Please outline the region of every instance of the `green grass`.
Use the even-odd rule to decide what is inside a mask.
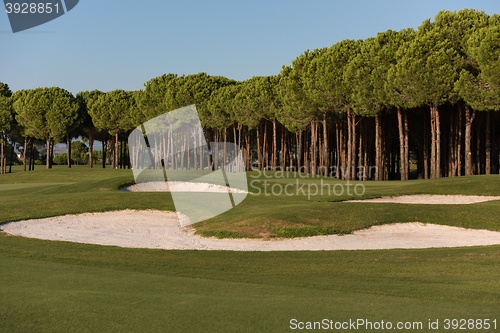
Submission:
[[[466,205],[427,205],[360,203],[339,202],[346,200],[365,198],[372,198],[391,195],[436,194],[487,195],[500,195],[500,175],[490,175],[422,180],[374,182],[350,182],[352,188],[359,184],[365,185],[365,192],[362,196],[348,195],[346,190],[343,195],[336,196],[333,192],[334,187],[341,185],[347,190],[347,182],[329,178],[299,175],[290,173],[286,178],[278,172],[264,175],[254,172],[249,175],[250,189],[255,195],[251,194],[236,208],[209,220],[196,224],[197,232],[204,235],[213,235],[221,231],[247,236],[268,236],[293,237],[340,233],[346,233],[376,225],[404,222],[416,222],[442,224],[468,228],[485,229],[499,231],[500,201],[495,201]],[[279,193],[279,186],[283,187],[291,183],[288,191],[292,196],[284,194],[277,196],[272,194],[272,187],[276,185],[274,193]],[[314,195],[318,185],[318,195],[308,196],[308,185]],[[325,184],[323,196],[319,187]],[[328,187],[331,191],[328,196]]]
[[[0,239],[0,310],[3,328],[8,332],[128,331],[133,332],[289,332],[289,320],[293,318],[304,321],[328,319],[339,321],[361,318],[377,321],[423,321],[452,318],[498,318],[500,291],[498,280],[500,269],[500,246],[446,249],[365,251],[279,252],[264,253],[209,251],[170,251],[121,248],[36,240],[2,235]]]
[[[409,250],[282,252],[179,251],[133,249],[22,238],[0,233],[0,332],[291,332],[289,321],[294,318],[300,321],[346,321],[360,318],[372,321],[422,321],[426,332],[428,321],[439,319],[440,332],[444,332],[443,319],[496,319],[500,330],[500,283],[500,246]],[[499,230],[499,201],[469,205],[432,205],[426,206],[337,202],[350,197],[330,195],[312,196],[310,201],[306,195],[264,196],[248,196],[237,208],[195,226],[203,233],[229,237],[273,235],[287,237],[346,232],[375,224],[410,221],[427,222]],[[133,181],[131,171],[57,167],[51,170],[38,169],[33,172],[22,172],[16,168],[14,173],[0,176],[0,222],[73,213],[124,209],[149,209],[174,210],[169,193],[128,193],[118,191],[119,186]],[[498,175],[401,182],[367,182],[365,197],[422,193],[451,194],[500,195]],[[274,177],[268,182],[286,184],[297,179],[290,175],[287,179]],[[319,179],[299,179],[299,184],[312,184]],[[336,180],[324,179],[330,184],[343,183]]]
[[[198,234],[223,238],[260,237],[294,237],[341,233],[346,233],[376,225],[401,222],[415,222],[443,224],[469,228],[486,229],[499,231],[500,201],[496,201],[466,205],[422,205],[359,203],[339,202],[344,200],[379,197],[389,195],[424,194],[500,195],[500,175],[490,175],[424,180],[373,182],[350,182],[351,194],[355,185],[361,184],[366,188],[362,197],[347,194],[347,182],[329,178],[293,173],[268,172],[260,175],[253,171],[248,176],[251,194],[234,209],[208,220],[195,224]],[[98,168],[91,170],[82,166],[70,169],[60,166],[48,171],[42,168],[29,172],[21,172],[19,168],[12,174],[3,175],[0,180],[0,223],[4,222],[69,214],[127,209],[146,209],[175,210],[170,193],[121,192],[117,189],[122,185],[134,182],[131,170],[115,170]],[[294,195],[272,195],[273,185],[275,189],[289,185],[288,192]],[[334,195],[333,190],[339,192],[341,184],[345,190],[343,195]],[[318,195],[313,195],[318,185]],[[323,184],[323,196],[319,187]],[[332,193],[326,193],[329,187]]]

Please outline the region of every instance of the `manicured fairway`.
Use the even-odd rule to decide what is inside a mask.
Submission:
[[[326,318],[336,321],[362,318],[374,321],[422,321],[451,318],[495,318],[499,313],[500,246],[475,248],[418,250],[249,253],[221,252],[141,250],[44,241],[0,236],[0,285],[2,326],[9,332],[30,331],[94,331],[193,332],[200,331],[289,332],[289,321],[293,318],[303,321],[314,321]]]
[[[0,332],[288,332],[293,318],[303,322],[327,319],[336,322],[363,319],[373,322],[422,322],[425,332],[429,321],[439,320],[439,331],[445,332],[444,319],[495,319],[500,330],[500,246],[411,250],[279,252],[172,251],[123,248],[29,239],[0,234]],[[316,196],[314,200],[301,197],[250,196],[239,207],[203,224],[205,230],[242,232],[241,227],[230,224],[232,220],[246,223],[247,233],[267,225],[283,228],[309,226],[339,226],[354,229],[367,225],[409,219],[500,230],[498,201],[473,205],[418,207],[392,204],[380,209],[375,204],[339,203],[333,200],[345,199],[332,196]],[[73,213],[131,208],[174,209],[168,193],[124,193],[117,190],[120,184],[133,181],[130,170],[89,170],[83,168],[59,168],[1,176],[0,184],[69,182],[74,184],[45,184],[40,187],[15,186],[0,192],[0,221],[5,221]],[[498,175],[426,181],[367,183],[366,197],[392,194],[431,193],[500,195]],[[361,326],[358,331],[370,331]]]

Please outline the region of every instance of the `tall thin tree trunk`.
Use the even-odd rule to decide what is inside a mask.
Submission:
[[[308,155],[308,151],[309,147],[308,142],[308,132],[307,127],[304,131],[304,135],[302,137],[302,160],[304,174],[309,172]]]
[[[50,167],[50,142],[51,142],[49,133],[47,133],[46,136],[46,155],[47,153],[46,162],[46,169],[49,169]]]
[[[297,172],[300,172],[303,161],[302,158],[302,152],[303,148],[302,141],[302,133],[301,131],[298,135],[297,146]]]
[[[357,145],[356,124],[356,116],[353,110],[351,110],[351,118],[352,116],[351,124],[352,128],[351,137],[352,141],[351,148],[352,149],[351,158],[350,173],[351,178],[352,180],[356,180],[356,170],[358,154],[357,153]]]
[[[114,165],[115,151],[115,137],[116,136],[112,135],[110,140],[107,141],[109,141],[110,157],[110,165],[112,169],[114,169]]]
[[[383,172],[382,168],[381,139],[381,115],[380,113],[376,115],[375,122],[375,127],[376,135],[375,133],[376,158],[375,156],[376,164],[376,169],[375,180],[377,181],[382,180],[381,174],[382,176]]]
[[[336,141],[336,173],[337,179],[341,179],[340,164],[340,141],[340,131],[339,127],[340,127],[338,122],[336,122],[335,126],[336,134],[335,132],[337,140]]]
[[[313,175],[316,174],[316,159],[317,161],[316,154],[316,140],[317,136],[316,132],[317,126],[317,122],[312,120],[311,125],[310,150],[311,154],[310,161],[310,167],[311,171],[310,171]]]
[[[486,128],[485,133],[485,174],[491,174],[491,134],[490,130],[491,116],[490,117],[491,113],[492,112],[488,111],[486,113],[487,117],[486,124],[485,123]]]
[[[114,164],[115,169],[118,169],[119,157],[119,141],[118,137],[119,135],[117,130],[117,133],[115,135],[115,166]],[[156,139],[155,142],[157,141]]]
[[[475,117],[475,109],[471,113],[468,105],[466,103],[465,108],[465,175],[467,176],[472,175],[472,162],[471,141],[471,126]]]
[[[67,167],[70,168],[71,168],[71,144],[70,135],[71,134],[67,133],[67,143],[66,141],[67,149]]]
[[[460,107],[458,111],[457,132],[458,130],[457,139],[457,150],[456,157],[457,159],[456,164],[457,172],[457,176],[461,176],[462,174],[462,165],[461,161],[462,161],[461,157],[462,141],[462,108]]]
[[[26,171],[26,166],[27,150],[27,146],[28,142],[27,137],[24,138],[24,142],[23,159],[23,171]]]
[[[491,159],[492,166],[491,171],[493,174],[497,174],[499,172],[498,167],[498,148],[495,144],[497,140],[496,139],[497,133],[495,129],[496,125],[496,115],[493,111],[491,114],[491,139],[492,153],[491,151],[492,157],[492,161]]]
[[[30,164],[30,168],[29,166],[30,171],[36,170],[35,169],[35,144],[32,140],[31,145],[31,151]]]
[[[3,133],[0,133],[0,174],[4,174],[5,173],[4,158],[4,140]]]
[[[323,165],[325,169],[324,172],[325,172],[324,176],[328,176],[328,170],[330,165],[330,161],[328,141],[328,132],[326,116],[326,112],[324,113],[323,114],[323,118],[322,122],[323,126]]]
[[[30,171],[34,171],[35,161],[35,146],[33,140],[31,143],[31,148],[30,167]]]
[[[436,178],[436,128],[435,109],[433,105],[431,105],[430,110],[431,135],[431,151],[430,166],[431,170],[430,174],[430,178]]]
[[[408,118],[408,114],[406,108],[403,112],[404,118],[404,156],[401,158],[404,160],[405,168],[405,179],[408,180],[409,178],[410,165],[409,156],[409,139]]]
[[[368,172],[369,168],[368,155],[368,129],[369,123],[370,122],[366,121],[363,127],[363,138],[364,136],[363,143],[363,179],[364,181],[368,180]]]
[[[282,171],[285,170],[285,159],[286,141],[286,133],[284,129],[284,126],[281,125],[281,144],[280,161],[280,168]]]
[[[93,168],[93,147],[94,141],[93,134],[93,130],[92,126],[91,126],[88,131],[89,131],[89,168]]]
[[[435,107],[436,135],[436,178],[440,178],[442,176],[441,167],[441,137],[440,122],[440,118],[439,109],[437,105]]]
[[[262,153],[263,157],[262,170],[268,166],[267,163],[267,151],[266,153],[267,145],[267,123],[268,122],[264,121],[264,125],[263,142],[263,149]]]
[[[475,174],[479,175],[482,171],[481,164],[481,141],[482,133],[481,129],[482,113],[478,113],[477,116],[476,129],[476,133],[475,138],[476,136],[475,165]]]
[[[403,180],[408,180],[406,172],[407,168],[405,158],[405,133],[403,115],[400,107],[398,105],[397,110],[398,124],[399,130],[399,134],[400,154],[401,158],[400,169],[400,179]]]
[[[351,180],[352,178],[351,172],[352,172],[353,155],[352,152],[353,152],[352,147],[353,141],[352,139],[353,135],[352,130],[353,128],[351,123],[352,121],[351,114],[350,116],[351,110],[349,109],[347,113],[348,129],[347,150],[347,167],[348,169],[346,175],[346,180]]]
[[[103,140],[102,143],[102,168],[105,168],[106,164],[106,140]]]
[[[277,147],[276,128],[276,121],[277,120],[273,119],[273,145],[272,162],[272,166],[273,170],[276,170],[277,164]]]
[[[341,157],[341,170],[342,174],[341,179],[346,180],[347,180],[347,176],[349,165],[348,167],[347,160],[347,135],[348,130],[346,127],[348,126],[348,122],[343,121],[341,125],[340,137],[341,141],[340,145],[341,149],[340,155]]]
[[[203,167],[204,159],[204,153],[205,153],[203,138],[204,134],[203,132],[203,128],[200,128],[199,139],[199,145],[201,153],[200,154],[200,170],[204,170],[204,165]],[[206,145],[205,147],[208,148]]]
[[[9,170],[9,175],[12,171],[13,159],[14,154],[14,150],[15,144],[13,139],[12,142],[10,149],[10,153]]]

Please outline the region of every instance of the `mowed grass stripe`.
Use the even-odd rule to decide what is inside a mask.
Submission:
[[[27,183],[7,184],[0,184],[0,192],[7,191],[22,189],[26,189],[28,188],[30,189],[36,187],[46,187],[61,186],[63,185],[74,184],[70,182],[63,182],[61,183]]]
[[[98,331],[102,332],[123,331],[153,331],[262,332],[284,332],[289,330],[289,320],[293,318],[304,321],[318,321],[327,318],[337,321],[361,318],[377,321],[420,321],[425,323],[429,319],[442,319],[450,317],[495,317],[498,313],[498,307],[493,299],[498,293],[489,283],[481,284],[476,277],[475,282],[462,286],[463,280],[451,279],[433,282],[433,276],[426,276],[426,265],[417,265],[411,272],[403,268],[408,276],[417,271],[426,277],[421,280],[403,276],[389,283],[386,277],[396,272],[381,265],[379,269],[363,268],[370,272],[369,277],[362,274],[343,274],[314,270],[310,276],[282,273],[280,265],[274,265],[273,279],[269,279],[269,269],[259,274],[249,262],[248,269],[213,270],[216,276],[207,277],[202,270],[193,270],[191,266],[197,262],[184,258],[184,265],[176,262],[175,275],[139,272],[138,266],[131,270],[65,263],[41,260],[4,257],[0,271],[0,292],[2,299],[0,310],[4,318],[3,327],[10,332],[24,331],[53,332]],[[319,266],[321,257],[315,260],[301,261],[302,265]],[[246,254],[231,253],[232,258],[241,261],[248,259]],[[470,302],[459,301],[465,296],[474,296]],[[295,263],[288,271],[299,272]],[[366,257],[373,260],[377,253],[369,253]],[[390,290],[389,295],[381,294],[381,289]],[[277,264],[264,258],[263,264]],[[352,284],[359,284],[358,288],[352,288]],[[486,293],[492,296],[485,299]]]

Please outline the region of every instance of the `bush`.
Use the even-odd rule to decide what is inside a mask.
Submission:
[[[62,153],[62,154],[57,155],[53,157],[53,164],[58,165],[63,165],[67,163],[67,155],[66,153]],[[35,162],[36,164],[36,161]]]

